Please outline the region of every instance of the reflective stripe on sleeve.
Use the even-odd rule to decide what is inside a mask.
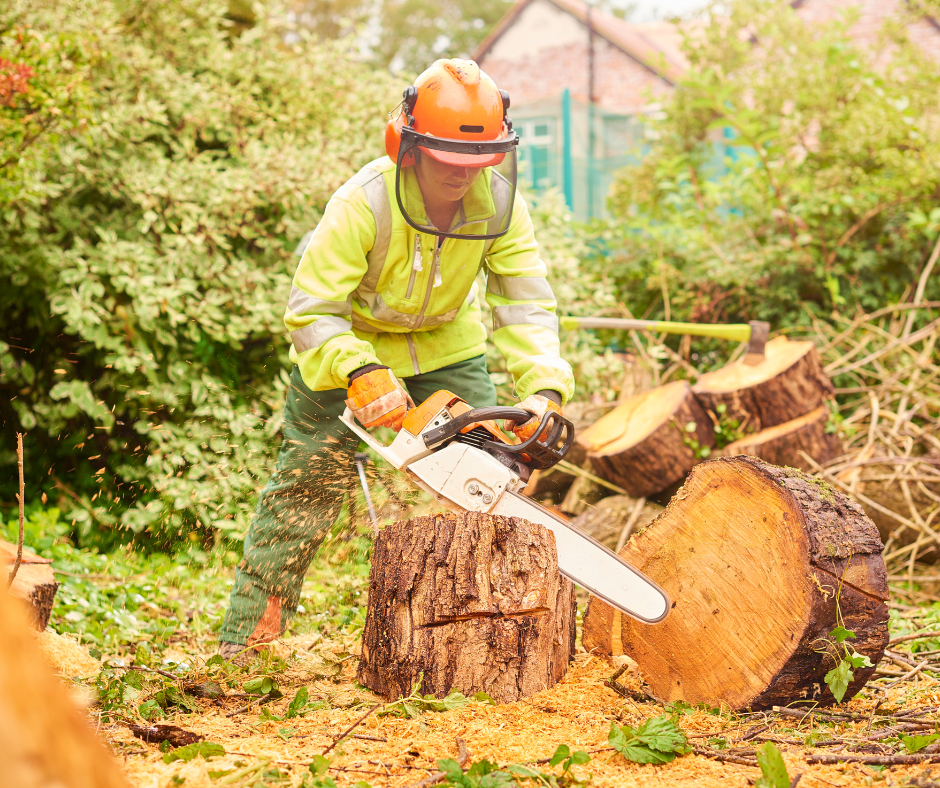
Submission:
[[[388,190],[383,175],[373,170],[363,169],[355,178],[363,176],[361,184],[366,196],[376,224],[376,234],[372,249],[367,254],[368,269],[359,286],[367,291],[375,291],[385,264],[390,244],[392,225],[392,215]]]
[[[315,314],[350,315],[352,312],[351,297],[344,301],[333,301],[321,299],[306,293],[295,285],[291,291],[288,303],[288,309],[296,315]]]
[[[493,308],[493,318],[494,330],[516,325],[535,325],[547,328],[558,334],[558,317],[549,311],[533,304],[520,304],[516,305],[497,306]]]
[[[318,319],[315,323],[290,332],[291,339],[297,352],[304,352],[318,348],[334,337],[351,330],[352,326],[351,321],[338,317],[326,316]]]
[[[527,301],[542,300],[555,302],[554,295],[550,285],[544,277],[513,277],[503,276],[489,272],[487,279],[487,290],[494,295],[517,301]]]

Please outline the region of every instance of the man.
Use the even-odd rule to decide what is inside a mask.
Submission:
[[[293,339],[290,355],[294,365],[285,411],[283,443],[274,474],[262,493],[249,531],[220,636],[220,653],[227,658],[279,637],[296,611],[303,577],[323,537],[339,513],[357,439],[338,419],[347,403],[363,426],[399,429],[408,407],[445,388],[478,407],[496,404],[496,393],[485,364],[486,331],[482,323],[475,280],[481,265],[487,268],[486,298],[493,311],[495,344],[506,360],[523,409],[539,417],[569,401],[575,387],[571,367],[560,358],[555,302],[538,250],[526,204],[515,190],[515,149],[518,141],[508,116],[509,99],[473,61],[438,60],[407,89],[398,115],[386,128],[386,156],[369,164],[335,193],[305,250],[293,281],[284,322]],[[538,418],[505,426],[524,439],[534,434]]]

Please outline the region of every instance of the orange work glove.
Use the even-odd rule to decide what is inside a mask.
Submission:
[[[352,373],[347,393],[346,403],[357,420],[365,427],[387,426],[397,431],[401,429],[402,423],[409,407],[414,407],[413,401],[388,367],[371,365]]]
[[[505,420],[504,425],[505,429],[510,430],[521,440],[525,441],[534,435],[544,415],[550,410],[561,413],[561,395],[552,390],[543,390],[535,394],[531,395],[515,406],[532,414],[533,418],[521,424],[511,420]]]

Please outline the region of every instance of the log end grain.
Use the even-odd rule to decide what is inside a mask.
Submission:
[[[627,654],[637,661],[653,692],[664,700],[758,709],[809,699],[825,704],[835,701],[822,679],[834,665],[829,634],[840,619],[857,635],[849,644],[877,664],[888,641],[887,580],[878,532],[859,506],[821,481],[792,469],[781,469],[748,457],[718,458],[695,466],[685,485],[662,514],[623,548],[621,556],[662,586],[673,601],[672,613],[660,625],[642,625],[592,598],[585,620],[582,640],[586,649],[603,654]],[[846,697],[854,695],[872,675],[874,668],[858,669]]]
[[[578,436],[577,440],[587,450],[592,466],[601,478],[623,487],[633,498],[650,497],[684,477],[698,460],[691,444],[694,439],[701,446],[713,446],[714,432],[711,421],[696,400],[688,381],[677,381],[626,400]],[[690,431],[686,430],[687,425],[693,425]]]
[[[833,394],[832,384],[823,369],[813,342],[795,342],[781,336],[767,342],[763,363],[749,365],[740,360],[718,370],[702,375],[693,388],[695,395],[706,410],[717,413],[719,405],[725,405],[727,417],[739,420],[749,429],[760,430],[790,421],[815,409]]]

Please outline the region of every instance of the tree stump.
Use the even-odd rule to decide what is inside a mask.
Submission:
[[[727,406],[726,417],[740,420],[748,429],[759,430],[785,423],[816,409],[833,394],[833,387],[822,367],[819,357],[812,342],[792,342],[781,336],[769,341],[766,345],[764,362],[752,366],[744,363],[743,359],[718,370],[702,375],[693,388],[694,394],[705,409],[717,414],[719,403]]]
[[[648,497],[661,491],[683,478],[697,461],[694,449],[689,445],[693,439],[703,446],[712,446],[714,442],[713,423],[695,399],[688,381],[677,381],[629,398],[580,434],[575,440],[585,447],[597,475],[624,488],[633,498]],[[686,431],[685,426],[695,424],[695,430]]]
[[[474,513],[422,516],[386,527],[376,539],[370,574],[369,597],[357,680],[382,696],[393,699],[409,695],[417,682],[421,693],[444,697],[454,689],[469,695],[483,690],[498,703],[513,702],[554,685],[565,675],[575,644],[574,584],[559,574],[554,535],[542,526],[521,519]]]
[[[41,558],[32,551],[24,548],[22,557],[22,561],[10,590],[11,595],[25,602],[28,608],[30,622],[37,631],[44,631],[48,625],[54,601],[54,597],[59,584],[55,581],[51,560]],[[0,540],[0,580],[5,588],[9,574],[13,569],[17,549],[16,545]]]
[[[745,455],[756,456],[774,465],[794,467],[806,471],[812,471],[812,465],[801,455],[802,451],[821,465],[842,454],[842,443],[836,434],[826,432],[828,409],[823,405],[806,415],[747,436],[726,446],[721,453],[726,456]]]
[[[635,535],[619,554],[661,586],[674,602],[672,612],[661,624],[645,625],[621,614],[596,598],[590,601],[581,639],[587,651],[610,655],[627,654],[635,660],[655,695],[665,701],[729,705],[733,709],[763,709],[800,700],[830,705],[834,699],[823,678],[836,664],[829,634],[840,621],[857,636],[847,643],[877,666],[888,641],[887,578],[877,530],[858,505],[824,483],[795,470],[778,468],[749,457],[717,458],[698,465],[665,511],[645,530]],[[874,673],[874,667],[856,669],[845,698],[851,698]]]

